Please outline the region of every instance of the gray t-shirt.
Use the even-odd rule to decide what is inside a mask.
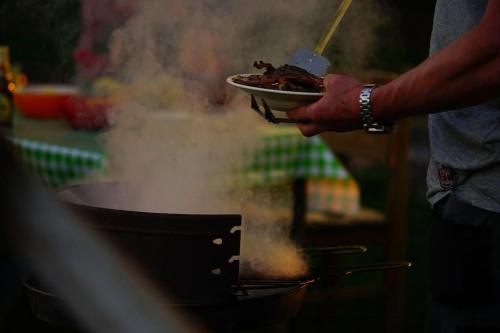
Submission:
[[[428,188],[428,199],[432,205],[453,191],[459,199],[480,208],[500,213],[500,100],[495,100],[484,104],[459,110],[429,115],[429,130],[431,149],[431,159],[429,165],[427,178]],[[488,0],[438,0],[437,2],[431,41],[431,54],[448,45],[465,33],[477,26],[484,14]]]

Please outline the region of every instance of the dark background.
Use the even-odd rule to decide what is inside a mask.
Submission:
[[[389,5],[395,9],[398,15],[394,20],[390,20],[386,27],[382,27],[379,36],[380,45],[378,62],[383,69],[399,72],[422,62],[428,55],[434,9],[436,1],[432,0],[409,1],[397,0],[385,0]],[[390,53],[384,58],[384,50]]]
[[[74,75],[74,65],[72,57],[72,53],[78,42],[80,25],[80,0],[1,0],[0,5],[0,45],[10,45],[11,62],[22,64],[23,71],[27,74],[31,82],[69,82]]]
[[[0,45],[10,45],[12,62],[22,64],[24,71],[32,82],[68,82],[74,75],[74,65],[72,59],[72,54],[78,42],[80,22],[80,0],[2,0],[0,4]],[[378,37],[373,54],[369,60],[367,66],[374,69],[392,72],[401,72],[421,62],[427,55],[435,0],[408,1],[394,0],[382,0],[393,9],[387,12],[390,17],[378,29]]]

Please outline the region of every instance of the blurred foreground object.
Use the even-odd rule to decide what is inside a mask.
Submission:
[[[14,252],[13,258],[24,257],[30,271],[34,271],[47,284],[67,301],[76,318],[88,332],[187,332],[187,329],[165,304],[156,291],[130,269],[109,246],[82,225],[79,219],[65,209],[29,174],[16,162],[6,142],[0,138],[0,168],[4,181],[0,189],[0,221],[0,237],[4,237],[3,243],[7,242]]]
[[[15,85],[12,81],[12,75],[10,69],[9,48],[6,46],[0,46],[0,126],[7,127],[12,127],[13,123],[13,113],[14,109],[13,100],[13,93],[15,89]]]

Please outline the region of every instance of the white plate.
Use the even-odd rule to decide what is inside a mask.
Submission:
[[[262,106],[262,100],[263,98],[271,110],[282,111],[289,111],[315,102],[323,97],[324,93],[286,91],[262,88],[245,85],[234,82],[234,78],[238,76],[242,76],[257,75],[255,74],[237,74],[239,75],[234,75],[227,78],[227,83],[236,87],[250,94],[254,95],[258,103]]]

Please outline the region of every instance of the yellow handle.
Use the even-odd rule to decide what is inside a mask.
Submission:
[[[323,35],[315,49],[316,53],[321,55],[324,51],[330,40],[351,4],[353,0],[343,0],[338,9],[332,21],[330,26],[327,31]]]

